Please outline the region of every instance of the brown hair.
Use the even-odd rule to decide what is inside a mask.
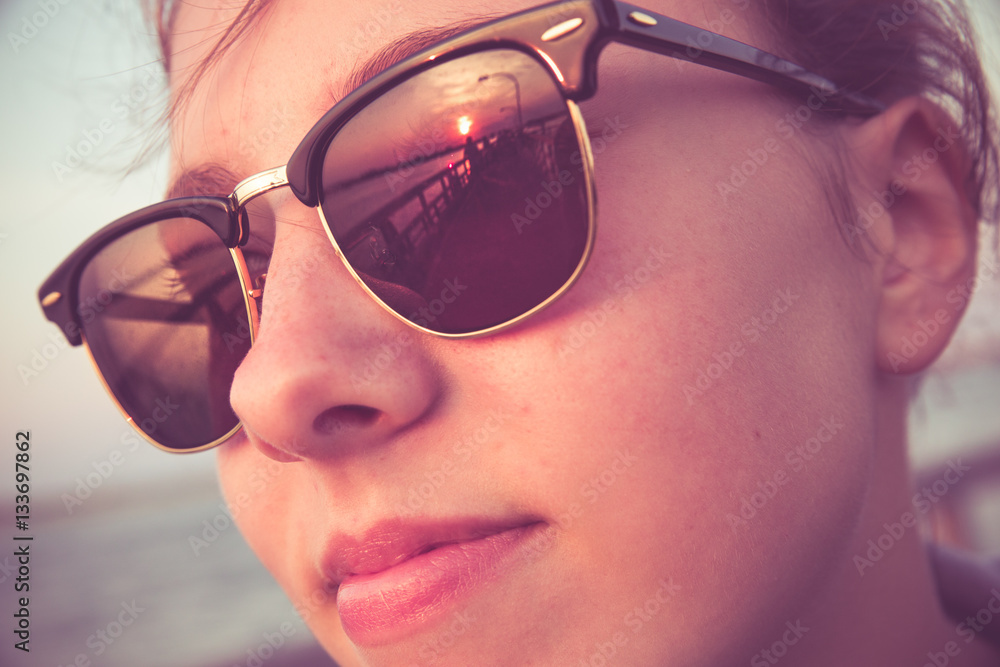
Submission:
[[[969,157],[966,174],[966,196],[979,217],[996,223],[998,200],[998,144],[997,121],[965,2],[955,0],[762,0],[760,10],[764,28],[780,55],[849,89],[863,91],[887,104],[915,94],[929,98],[950,114],[965,142]]]
[[[950,114],[959,127],[969,154],[966,176],[966,196],[979,217],[995,223],[1000,205],[1000,176],[997,122],[966,7],[963,0],[759,0],[760,25],[778,54],[847,88],[863,91],[888,104],[911,95],[922,95],[934,101]],[[271,0],[248,0],[230,24],[180,90],[175,90],[167,114],[168,120],[177,114],[195,87],[233,44],[245,37],[271,4]],[[152,17],[162,46],[164,66],[169,70],[169,38],[178,0],[151,0]],[[833,203],[845,225],[854,208],[845,203],[841,189],[841,201]],[[843,174],[825,176],[839,187],[846,185]]]
[[[271,4],[271,0],[247,0],[236,16],[225,29],[212,46],[206,56],[189,76],[184,86],[174,92],[165,117],[168,121],[175,117],[187,101],[194,89],[227,51],[247,35]],[[185,0],[147,0],[146,11],[155,27],[161,53],[161,62],[169,77],[171,70],[171,55],[170,40],[173,30],[178,7]]]

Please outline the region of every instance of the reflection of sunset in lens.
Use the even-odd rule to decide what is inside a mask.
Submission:
[[[467,116],[463,116],[458,119],[458,127],[459,131],[463,136],[468,135],[471,129],[472,123],[471,119]]]

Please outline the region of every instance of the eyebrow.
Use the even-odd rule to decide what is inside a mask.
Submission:
[[[360,87],[381,73],[402,61],[437,43],[466,31],[476,28],[501,16],[501,14],[482,14],[475,17],[455,22],[445,26],[415,30],[386,45],[360,64],[356,65],[346,79],[338,101],[354,90]]]
[[[482,14],[475,17],[455,22],[445,26],[415,30],[384,46],[372,55],[353,67],[341,88],[341,93],[330,102],[330,108],[349,94],[386,70],[431,46],[463,32],[480,26],[497,18],[501,14]],[[215,163],[207,163],[184,171],[172,182],[167,192],[167,198],[199,196],[226,196],[233,191],[238,183],[251,174],[240,177],[228,166]]]
[[[184,170],[172,183],[168,189],[167,194],[168,199],[183,197],[208,196],[224,197],[231,193],[242,178],[236,175],[234,171],[224,165],[213,163],[206,163],[190,169]]]

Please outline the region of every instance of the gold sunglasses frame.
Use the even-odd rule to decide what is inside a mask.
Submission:
[[[596,190],[594,186],[594,160],[586,127],[577,102],[590,98],[597,92],[596,67],[599,54],[608,43],[617,42],[758,80],[800,96],[816,94],[826,101],[826,111],[848,115],[873,116],[885,110],[884,104],[863,94],[840,89],[835,83],[778,57],[742,43],[617,0],[566,0],[519,12],[456,35],[399,62],[349,94],[322,117],[307,134],[286,165],[265,170],[242,180],[228,197],[190,197],[160,202],[117,220],[93,235],[60,265],[39,289],[39,302],[47,318],[60,326],[72,345],[83,345],[105,388],[128,422],[154,446],[173,453],[192,453],[216,447],[241,429],[239,422],[223,436],[198,447],[178,449],[162,445],[137,425],[115,396],[101,372],[75,312],[75,290],[85,264],[108,243],[138,227],[171,217],[192,217],[210,226],[230,249],[243,291],[252,346],[259,326],[258,303],[263,290],[253,287],[242,249],[251,234],[245,210],[250,201],[276,189],[289,187],[303,204],[318,208],[324,229],[338,257],[361,288],[396,319],[417,330],[440,337],[458,339],[484,336],[514,326],[550,305],[578,281],[591,255],[596,235]],[[329,145],[341,128],[370,102],[407,79],[441,63],[486,49],[516,49],[538,60],[558,84],[574,126],[582,155],[588,219],[588,237],[580,262],[563,286],[537,306],[510,320],[485,329],[464,333],[437,332],[405,318],[385,303],[367,285],[344,256],[320,205],[322,163]],[[697,42],[697,57],[692,57],[688,47]]]

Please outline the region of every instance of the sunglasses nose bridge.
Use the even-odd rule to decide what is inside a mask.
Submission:
[[[232,209],[237,217],[233,218],[239,222],[239,238],[236,246],[241,246],[249,240],[250,229],[245,211],[245,207],[255,199],[267,193],[277,189],[289,186],[289,182],[287,178],[287,165],[269,169],[250,176],[237,184],[229,198]]]
[[[289,186],[285,165],[260,172],[245,179],[236,186],[230,198],[231,203],[238,212],[253,200],[273,190]]]

